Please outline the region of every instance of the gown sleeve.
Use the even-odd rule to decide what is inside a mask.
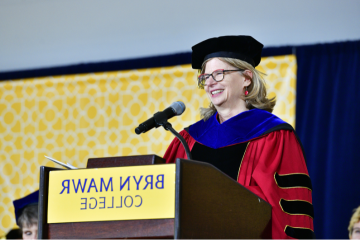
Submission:
[[[281,130],[270,133],[262,138],[256,139],[250,142],[246,151],[239,174],[238,182],[271,204],[272,208],[272,238],[278,239],[295,238],[314,238],[314,229],[313,224],[314,212],[312,202],[312,190],[311,183],[302,149],[293,131]]]
[[[187,156],[185,150],[179,139],[175,137],[169,146],[165,153],[164,157],[163,157],[166,161],[166,163],[175,163],[176,158],[180,158],[187,159]],[[190,152],[195,143],[195,141],[186,130],[182,130],[179,134],[183,137],[189,146],[190,150]]]

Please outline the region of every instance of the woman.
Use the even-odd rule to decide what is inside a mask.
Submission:
[[[358,208],[354,209],[354,212],[350,220],[349,226],[348,227],[349,235],[349,239],[360,239],[360,205]]]
[[[311,194],[311,183],[300,143],[296,136],[292,127],[271,113],[275,104],[275,99],[267,99],[265,84],[260,73],[255,68],[260,62],[263,45],[250,36],[224,36],[217,38],[211,38],[192,47],[192,67],[200,71],[198,82],[199,87],[204,89],[211,102],[210,107],[200,110],[203,119],[180,132],[189,145],[193,159],[210,163],[231,177],[239,183],[272,205],[272,238],[313,238],[313,210]],[[184,149],[178,140],[174,139],[166,152],[164,157],[168,163],[174,162],[176,158],[187,158]]]

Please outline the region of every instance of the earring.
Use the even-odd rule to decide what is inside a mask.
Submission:
[[[246,96],[250,93],[247,91],[247,87],[245,87],[245,96]]]

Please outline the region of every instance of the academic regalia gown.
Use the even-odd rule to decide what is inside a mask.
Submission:
[[[192,154],[201,159],[202,152],[206,159],[212,155],[216,157],[216,152],[220,152],[223,157],[237,159],[239,165],[232,165],[235,171],[221,165],[222,160],[214,159],[209,161],[235,179],[239,183],[272,205],[272,238],[280,239],[291,238],[314,238],[313,220],[314,214],[312,203],[312,188],[306,165],[302,147],[292,127],[271,113],[258,109],[253,109],[242,113],[220,124],[215,113],[208,121],[201,120],[180,132],[188,144]],[[187,158],[185,151],[179,140],[175,138],[171,143],[164,156],[167,163],[174,163],[176,158]],[[200,161],[207,161],[205,158]]]

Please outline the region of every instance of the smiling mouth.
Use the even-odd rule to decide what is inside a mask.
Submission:
[[[222,92],[225,90],[214,90],[216,91],[212,91],[211,94],[214,95]]]

